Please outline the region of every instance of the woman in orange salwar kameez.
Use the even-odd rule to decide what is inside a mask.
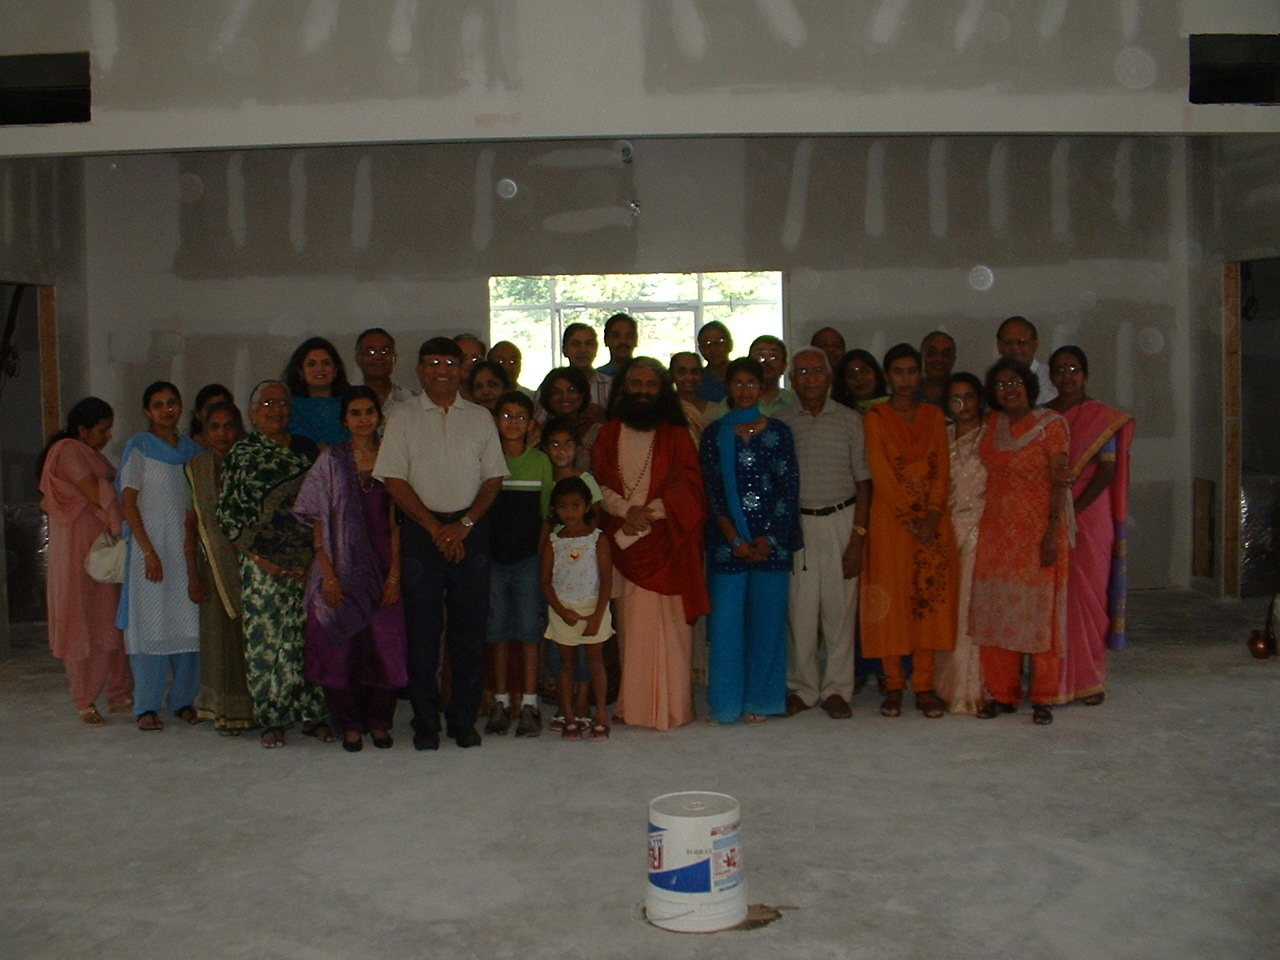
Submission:
[[[991,698],[976,713],[981,720],[1016,711],[1021,698],[1021,671],[1023,654],[1031,655],[1033,676],[1030,694],[1035,724],[1053,723],[1052,705],[1057,699],[1059,661],[1065,652],[1069,535],[1072,519],[1067,477],[1068,427],[1060,414],[1033,406],[1039,393],[1039,380],[1026,365],[1015,359],[1001,359],[987,373],[986,388],[992,408],[978,449],[987,468],[986,502],[979,529],[970,606],[970,633],[980,646],[984,677]]]
[[[1127,514],[1129,475],[1129,450],[1134,428],[1134,418],[1087,395],[1088,359],[1078,346],[1066,346],[1056,349],[1049,360],[1050,375],[1059,395],[1047,405],[1065,418],[1070,428],[1070,468],[1076,527],[1070,558],[1067,612],[1067,653],[1061,665],[1058,703],[1079,700],[1092,707],[1102,703],[1105,697],[1107,650],[1123,648],[1125,627]]]
[[[930,718],[940,717],[946,708],[933,689],[933,651],[954,649],[957,599],[956,546],[947,512],[950,478],[950,455],[944,415],[937,406],[916,401],[921,369],[919,353],[907,343],[890,348],[883,363],[892,390],[889,401],[868,409],[864,429],[873,492],[861,591],[861,634],[864,655],[883,660],[886,689],[881,714],[899,716],[906,682],[901,657],[912,656],[912,686],[918,707]]]

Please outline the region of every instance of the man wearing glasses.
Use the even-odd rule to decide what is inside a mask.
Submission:
[[[369,386],[377,395],[385,417],[391,407],[409,401],[415,396],[414,392],[391,380],[397,358],[395,339],[384,329],[376,327],[367,329],[358,336],[355,347],[355,364],[362,371],[364,385]]]
[[[1017,360],[1027,365],[1040,380],[1040,392],[1037,405],[1043,406],[1056,397],[1058,392],[1051,382],[1047,366],[1035,359],[1039,343],[1036,327],[1023,316],[1016,315],[1008,318],[998,328],[996,339],[997,350],[1001,358]]]
[[[498,364],[504,371],[510,389],[518,390],[537,402],[537,391],[520,384],[519,380],[522,370],[522,354],[518,347],[510,341],[503,340],[496,343],[488,352],[487,359],[491,362]]]
[[[401,531],[402,577],[408,639],[409,694],[413,712],[414,747],[418,750],[437,750],[440,737],[437,672],[442,634],[448,646],[453,674],[451,699],[445,714],[447,735],[461,747],[479,746],[481,737],[475,728],[483,687],[483,648],[488,618],[490,571],[488,512],[508,471],[491,412],[458,396],[465,357],[459,345],[446,337],[434,337],[420,347],[417,371],[424,393],[395,409],[387,424],[374,472],[405,516]]]

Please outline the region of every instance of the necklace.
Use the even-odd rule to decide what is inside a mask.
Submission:
[[[635,481],[628,490],[624,477],[621,460],[622,447],[619,443],[618,461],[619,477],[622,481],[623,485],[624,500],[629,502],[647,475],[656,441],[656,429],[652,435],[644,463]]]

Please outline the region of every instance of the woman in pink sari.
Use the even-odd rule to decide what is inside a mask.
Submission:
[[[1134,418],[1086,395],[1088,364],[1086,355],[1077,345],[1059,347],[1050,358],[1050,377],[1059,395],[1047,405],[1066,419],[1071,430],[1069,459],[1077,534],[1070,556],[1067,617],[1067,653],[1060,672],[1059,703],[1080,700],[1091,706],[1102,703],[1106,694],[1106,649],[1122,649],[1125,639],[1126,558],[1129,450],[1134,428]]]

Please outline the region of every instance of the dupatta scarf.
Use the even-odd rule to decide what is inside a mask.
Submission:
[[[384,583],[370,533],[353,453],[349,442],[342,442],[324,450],[303,481],[293,507],[293,516],[310,527],[322,522],[324,548],[341,583],[343,603],[335,609],[323,600],[321,564],[313,563],[309,572],[306,592],[308,609],[316,617],[329,641],[338,645],[368,627],[381,603]]]
[[[240,573],[236,551],[217,523],[216,514],[223,471],[223,462],[210,450],[188,461],[185,468],[192,495],[193,509],[196,515],[198,534],[211,570],[212,578],[221,603],[228,617],[235,621],[241,614]]]

